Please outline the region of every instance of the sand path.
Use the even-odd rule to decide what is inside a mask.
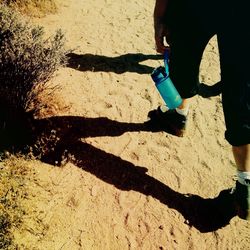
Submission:
[[[149,249],[250,249],[249,224],[235,217],[224,220],[214,204],[220,192],[234,186],[235,172],[233,160],[228,143],[224,139],[224,123],[220,97],[207,98],[195,97],[192,101],[188,131],[184,138],[178,138],[163,132],[151,132],[143,130],[142,124],[147,118],[148,111],[158,106],[161,100],[150,78],[151,70],[162,63],[154,49],[152,17],[154,0],[133,1],[129,0],[95,0],[91,1],[75,0],[60,0],[60,12],[34,21],[44,26],[47,32],[51,32],[60,27],[66,32],[67,47],[74,50],[70,57],[70,66],[59,71],[53,82],[62,86],[46,110],[41,111],[41,117],[55,117],[50,119],[59,129],[67,124],[75,129],[73,138],[62,137],[73,160],[62,167],[58,167],[37,161],[31,164],[36,173],[30,189],[32,194],[30,212],[22,232],[17,233],[17,238],[29,249],[72,249],[96,249],[100,250]],[[207,47],[201,69],[201,80],[210,84],[219,80],[218,54],[215,37]]]

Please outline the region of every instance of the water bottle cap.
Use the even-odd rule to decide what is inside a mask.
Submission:
[[[151,76],[155,83],[157,83],[168,76],[165,71],[165,68],[161,66],[160,66],[155,69],[153,71],[151,75]]]

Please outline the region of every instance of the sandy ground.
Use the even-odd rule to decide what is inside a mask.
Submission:
[[[91,1],[77,0],[60,0],[60,7],[58,13],[34,20],[45,28],[49,33],[60,27],[66,32],[67,48],[72,49],[69,66],[60,70],[53,79],[52,84],[60,85],[61,89],[56,92],[52,102],[47,103],[47,109],[41,110],[39,118],[52,125],[54,131],[62,142],[63,148],[56,152],[56,157],[51,156],[43,161],[29,162],[34,174],[29,180],[29,187],[30,198],[24,202],[28,210],[21,230],[15,232],[16,240],[22,249],[76,250],[81,249],[116,250],[133,249],[181,249],[250,249],[249,223],[234,216],[225,217],[226,206],[222,213],[217,206],[222,199],[219,193],[234,186],[235,178],[235,168],[229,145],[224,139],[224,122],[220,96],[205,99],[199,96],[192,99],[188,130],[184,138],[179,138],[160,131],[156,132],[146,131],[143,124],[147,119],[147,113],[159,105],[161,100],[150,77],[153,68],[162,64],[154,49],[152,16],[154,0],[133,1],[129,0],[95,0]],[[220,77],[216,37],[208,45],[203,58],[200,79],[209,84],[217,82]],[[65,162],[60,168],[53,165],[65,154],[70,155],[71,161]]]

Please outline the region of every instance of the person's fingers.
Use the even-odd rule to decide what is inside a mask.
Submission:
[[[156,37],[155,39],[155,43],[156,51],[159,53],[163,54],[167,47],[164,45],[164,38],[162,37]]]
[[[169,37],[170,33],[168,29],[165,24],[160,23],[156,26],[155,27],[155,43],[156,51],[159,53],[163,54],[168,47],[164,42],[166,42],[168,43]]]

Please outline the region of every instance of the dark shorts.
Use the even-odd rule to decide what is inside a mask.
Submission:
[[[227,140],[231,145],[236,146],[244,145],[250,143],[250,20],[249,22],[250,5],[249,0],[240,0],[236,1],[228,0],[212,0],[208,1],[198,0],[171,0],[166,22],[169,24],[171,33],[170,46],[171,44],[170,76],[180,94],[184,98],[190,98],[197,94],[199,83],[199,68],[203,52],[209,40],[215,35],[217,36],[220,57],[221,81],[223,85],[222,92],[222,100],[226,126],[225,136]]]

